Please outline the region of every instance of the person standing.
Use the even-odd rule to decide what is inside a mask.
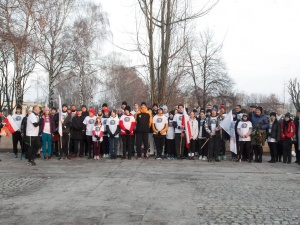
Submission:
[[[173,122],[173,126],[175,130],[175,143],[176,155],[178,160],[183,159],[184,150],[186,141],[185,134],[185,128],[183,125],[182,127],[183,110],[185,110],[183,104],[178,104],[178,113],[174,115]]]
[[[134,103],[134,108],[131,112],[131,113],[134,117],[135,115],[139,110],[139,106],[138,103]]]
[[[287,163],[290,164],[291,162],[291,154],[292,142],[292,138],[294,137],[296,129],[294,122],[291,120],[291,116],[290,113],[286,113],[284,120],[281,123],[281,137],[283,149],[283,163]]]
[[[268,144],[270,151],[271,161],[270,159],[269,163],[276,163],[277,159],[277,143],[280,139],[280,125],[277,120],[275,112],[271,112],[270,114],[269,129],[268,127],[267,138]]]
[[[88,156],[88,144],[86,135],[84,132],[83,140],[84,150],[85,156]],[[82,111],[82,115],[84,119],[89,116],[89,112],[87,111],[87,107],[86,105],[82,105],[81,107]]]
[[[111,116],[110,117],[107,121],[106,126],[106,130],[108,134],[109,142],[110,159],[116,159],[118,150],[119,134],[120,132],[119,119],[117,116],[117,110],[115,109],[114,108],[111,112]]]
[[[191,131],[191,137],[189,147],[189,151],[188,156],[189,160],[194,160],[196,144],[198,137],[199,130],[198,127],[198,122],[196,118],[195,119],[195,114],[192,110],[192,112],[190,112],[190,116],[188,121]]]
[[[256,132],[265,133],[266,131],[269,127],[269,122],[267,117],[263,112],[263,108],[259,106],[256,109],[255,115],[252,118],[252,125],[254,130],[256,130]],[[265,140],[260,140],[258,141],[255,136],[254,138],[251,139],[252,144],[255,156],[255,162],[262,163],[262,158],[263,150],[262,146],[264,145]]]
[[[34,106],[33,109],[33,113],[30,114],[27,119],[26,131],[25,144],[28,146],[27,149],[28,164],[26,165],[30,165],[35,166],[36,164],[34,160],[35,155],[40,145],[40,139],[39,135],[40,127],[42,121],[40,119],[40,115],[39,117],[40,110],[39,106]]]
[[[175,151],[175,131],[173,126],[173,122],[174,112],[173,110],[169,112],[168,124],[168,128],[166,136],[166,148],[168,155],[167,159],[172,160],[174,159]]]
[[[153,137],[154,139],[157,152],[156,160],[157,159],[162,159],[162,154],[165,143],[166,133],[168,129],[168,121],[166,116],[164,116],[162,107],[160,107],[157,112],[157,113],[153,118],[152,128],[153,132]]]
[[[241,162],[242,158],[242,154],[243,152],[247,152],[247,158],[249,163],[252,162],[250,154],[251,154],[250,148],[251,144],[251,143],[252,123],[248,120],[248,114],[243,114],[242,118],[238,123],[237,127],[237,131],[239,139],[239,145],[237,157],[237,162]]]
[[[282,162],[282,159],[281,161],[283,154],[283,143],[281,139],[277,142],[277,154],[276,159],[278,162]],[[284,121],[284,116],[282,108],[278,108],[276,112],[276,118],[278,123],[281,124],[282,121]]]
[[[71,117],[71,113],[70,115],[67,111],[68,108],[66,104],[63,104],[62,107],[61,124],[62,122],[62,136],[61,138],[62,144],[60,147],[60,158],[59,156],[58,160],[66,159],[71,160],[71,158],[69,154],[69,143],[70,135]]]
[[[141,155],[142,143],[144,146],[144,157],[147,158],[148,140],[149,129],[151,128],[152,124],[152,116],[148,109],[147,110],[147,106],[145,102],[143,102],[142,101],[140,110],[135,114],[136,128],[136,142],[137,158],[138,160],[141,159]]]
[[[103,136],[103,141],[101,143],[101,150],[103,154],[103,158],[108,158],[109,156],[109,139],[107,129],[107,122],[110,116],[110,112],[108,108],[104,106],[102,118],[101,116],[101,122],[103,126],[104,131]]]
[[[297,162],[299,166],[300,164],[300,139],[299,141],[300,135],[300,125],[299,127],[300,121],[300,109],[298,109],[297,112],[295,119],[294,117],[294,122],[296,130],[295,135],[296,133],[296,142],[295,146],[296,158],[296,164]]]
[[[101,118],[99,117],[97,117],[94,126],[93,124],[92,133],[93,146],[94,154],[94,160],[99,160],[100,158],[100,153],[101,143],[103,140],[104,127],[102,123],[101,122]]]
[[[205,126],[206,132],[210,135],[210,139],[208,143],[208,162],[211,162],[213,159],[214,158],[216,162],[220,162],[219,156],[220,140],[221,136],[220,135],[220,119],[217,115],[217,112],[215,108],[213,108],[211,112],[212,112],[211,116],[208,116],[206,119]]]
[[[93,127],[96,121],[96,118],[94,109],[91,108],[89,111],[89,116],[85,117],[83,123],[85,126],[86,133],[86,137],[88,145],[87,147],[88,153],[88,159],[92,159],[93,158],[92,155],[93,136],[92,131],[93,131]]]
[[[208,154],[207,150],[208,150],[207,146],[209,146],[206,144],[204,145],[207,139],[207,134],[205,128],[206,115],[205,115],[204,111],[200,111],[200,114],[198,119],[198,123],[199,129],[198,127],[199,132],[198,135],[198,139],[199,145],[198,143],[199,148],[198,150],[199,160],[203,160],[203,161],[207,160],[207,156]]]
[[[85,118],[84,117],[82,114],[82,109],[79,107],[77,107],[75,116],[73,117],[72,122],[72,131],[71,136],[74,142],[74,153],[77,157],[78,152],[81,159],[84,155],[84,149],[83,138],[85,135],[84,125],[83,122]],[[78,151],[78,143],[80,147]]]
[[[119,123],[120,129],[121,129],[120,134],[122,139],[123,147],[123,154],[122,159],[126,159],[126,152],[128,152],[128,160],[131,160],[132,149],[134,133],[133,132],[134,128],[136,124],[135,119],[130,113],[130,106],[126,106],[124,111],[124,115],[121,116]]]
[[[42,121],[41,132],[42,130],[42,148],[44,159],[45,160],[51,160],[52,154],[52,138],[54,137],[55,129],[55,124],[53,116],[50,114],[50,110],[49,107],[45,107],[44,110],[44,114],[41,119]],[[46,154],[46,149],[48,146],[48,157]]]
[[[18,130],[13,133],[12,136],[13,147],[14,157],[17,158],[18,158],[18,149],[17,147],[19,142],[20,144],[21,149],[21,153],[22,155],[23,147],[21,132],[21,124],[24,117],[24,115],[22,113],[22,108],[19,104],[16,108],[16,110],[15,114],[12,115],[12,117],[15,123],[18,127]]]

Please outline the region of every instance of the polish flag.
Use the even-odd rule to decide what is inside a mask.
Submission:
[[[191,136],[192,138],[191,132],[190,123],[188,123],[189,119],[189,117],[185,108],[184,106],[184,110],[182,118],[182,126],[186,127],[185,128],[186,143],[186,147],[189,148],[190,142]]]
[[[12,134],[17,131],[19,130],[19,128],[15,122],[14,121],[11,115],[8,115],[3,121],[6,125],[6,126],[11,134]]]

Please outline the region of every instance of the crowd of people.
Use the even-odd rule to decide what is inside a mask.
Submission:
[[[97,160],[104,158],[114,159],[118,158],[131,160],[134,156],[138,161],[143,158],[148,159],[153,156],[157,159],[179,160],[186,159],[193,160],[197,159],[210,162],[214,161],[219,162],[226,159],[226,142],[230,141],[230,150],[234,146],[235,151],[231,151],[231,159],[237,162],[245,161],[261,163],[263,156],[263,146],[267,144],[269,148],[271,159],[269,163],[283,162],[288,164],[292,162],[292,145],[294,145],[296,156],[295,162],[300,165],[300,144],[299,140],[300,130],[299,124],[300,120],[300,110],[297,111],[296,117],[292,119],[290,113],[283,114],[282,108],[272,112],[268,116],[264,114],[263,107],[252,105],[249,113],[242,112],[242,107],[238,105],[227,115],[225,105],[218,107],[208,105],[204,108],[199,107],[188,112],[187,127],[182,122],[185,108],[183,104],[178,104],[170,111],[166,105],[160,107],[156,104],[148,108],[146,102],[139,104],[135,103],[132,110],[125,100],[120,109],[109,110],[105,102],[96,113],[94,108],[89,108],[85,105],[79,106],[63,104],[59,115],[57,108],[35,106],[28,109],[26,115],[22,115],[22,107],[18,105],[12,117],[18,128],[12,135],[14,158],[23,157],[28,159],[28,165],[36,165],[35,158],[41,157],[46,161],[56,157],[60,160],[70,160],[80,157]],[[224,130],[221,125],[226,116],[232,116],[230,132]],[[20,142],[21,150],[19,155],[18,144]],[[0,128],[6,125],[0,121]],[[187,131],[189,139],[187,140]]]

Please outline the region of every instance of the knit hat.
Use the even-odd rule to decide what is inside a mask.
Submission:
[[[165,105],[163,105],[162,108],[164,110],[168,110],[168,107]]]
[[[95,115],[95,111],[92,107],[89,111],[89,113],[93,113],[93,115]]]
[[[146,102],[142,102],[141,105],[142,106],[143,105],[147,106]]]
[[[50,108],[47,106],[45,106],[44,109],[44,111],[50,111]]]
[[[248,118],[248,114],[247,113],[243,113],[242,116],[243,118],[244,116]]]
[[[124,110],[125,112],[126,110],[130,112],[131,110],[130,106],[127,105]]]
[[[66,103],[65,103],[61,106],[64,107],[68,107]]]
[[[109,113],[110,112],[108,108],[106,108],[102,111],[105,113],[108,112]]]
[[[220,111],[221,109],[225,109],[223,110],[226,111],[226,107],[223,105],[220,106]]]
[[[271,112],[270,114],[270,118],[272,116],[276,117],[276,113],[275,112]]]

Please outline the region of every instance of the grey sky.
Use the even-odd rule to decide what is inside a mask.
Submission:
[[[212,29],[215,34],[216,39],[220,41],[225,38],[223,50],[223,56],[227,66],[229,74],[236,81],[236,90],[248,93],[275,93],[282,97],[283,95],[283,82],[293,77],[300,77],[300,31],[299,27],[300,15],[300,0],[221,0],[215,8],[206,16],[198,19],[196,29],[199,31],[206,28]],[[110,28],[113,33],[113,41],[117,46],[126,47],[132,42],[129,32],[134,32],[135,26],[135,8],[136,0],[97,0],[102,4],[103,8],[108,14],[110,22]],[[121,51],[121,50],[106,43],[105,51]],[[133,62],[136,60],[136,56],[127,52],[122,52],[130,56]],[[199,7],[200,2],[205,1],[194,1],[193,4]]]

